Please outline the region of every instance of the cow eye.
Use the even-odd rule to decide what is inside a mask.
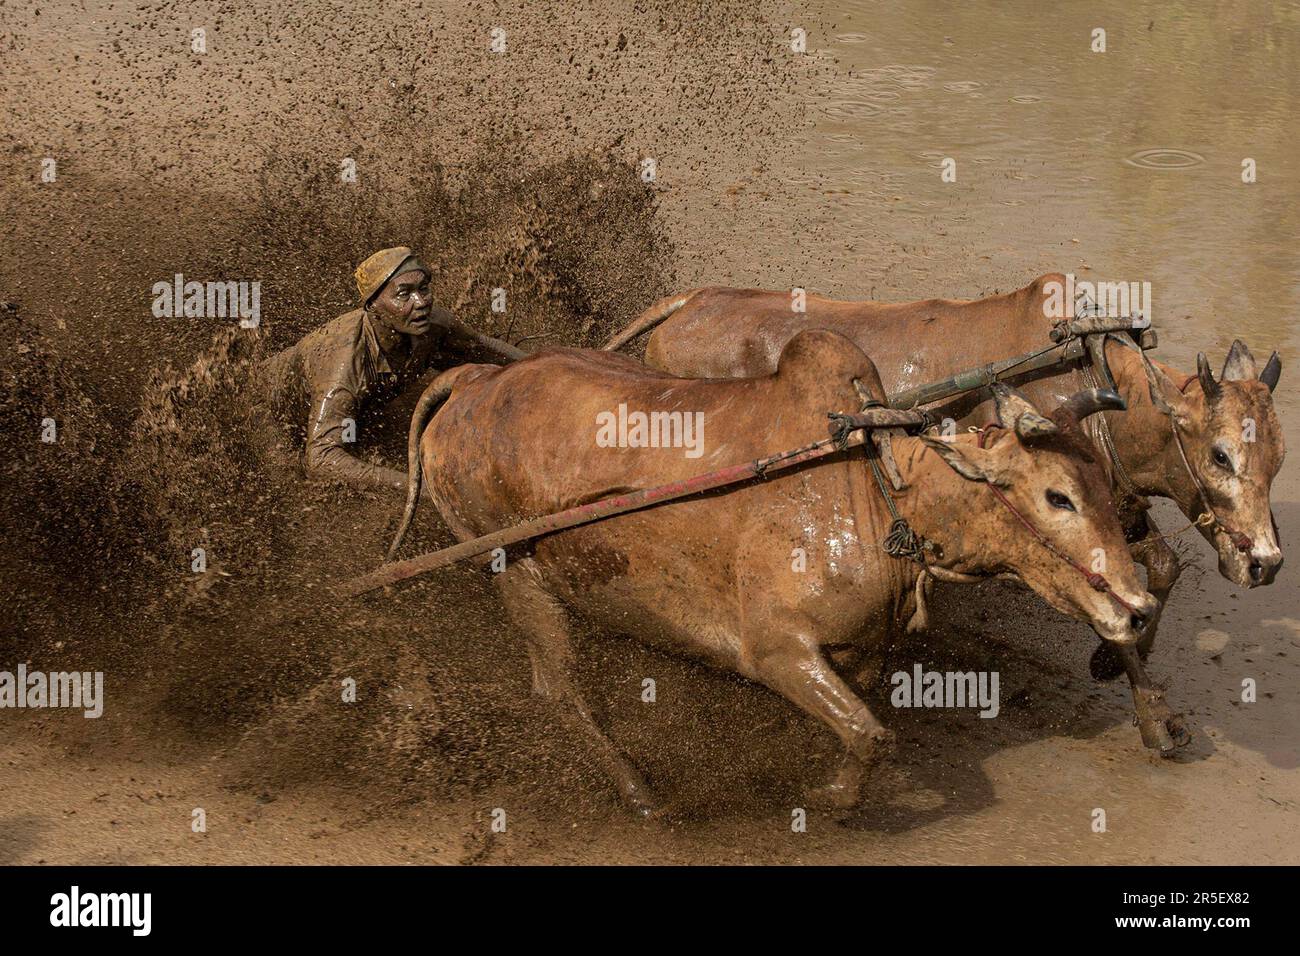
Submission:
[[[1076,510],[1070,498],[1064,494],[1054,490],[1049,490],[1046,495],[1047,501],[1051,507],[1072,512]]]
[[[1215,447],[1212,452],[1212,457],[1215,464],[1220,467],[1231,472],[1231,461],[1228,455],[1220,448]]]

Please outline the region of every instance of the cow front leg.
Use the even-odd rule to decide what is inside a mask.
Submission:
[[[1181,715],[1175,714],[1168,707],[1163,690],[1155,685],[1145,670],[1136,645],[1118,645],[1116,650],[1130,679],[1137,723],[1145,746],[1159,750],[1161,756],[1171,756],[1176,749],[1185,745],[1192,740]]]
[[[1166,602],[1181,572],[1181,566],[1177,554],[1145,512],[1141,518],[1144,535],[1130,545],[1130,552],[1134,560],[1146,569],[1148,591],[1160,602],[1139,637],[1137,648],[1142,660],[1146,660],[1153,646],[1160,618]],[[1110,680],[1125,672],[1125,666],[1110,643],[1103,641],[1095,651],[1090,662],[1091,675],[1098,680]]]
[[[1152,521],[1148,517],[1147,522],[1148,535],[1130,548],[1135,560],[1147,569],[1147,590],[1161,602],[1149,619],[1137,643],[1138,651],[1144,661],[1148,657],[1153,646],[1159,621],[1168,598],[1181,572],[1181,566],[1177,554]]]
[[[582,734],[591,746],[602,768],[608,773],[625,803],[640,816],[651,816],[661,809],[645,779],[631,762],[599,729],[572,676],[574,658],[568,616],[557,600],[546,591],[534,559],[528,558],[513,563],[497,576],[498,589],[512,621],[524,632],[533,669],[533,688],[535,693],[556,703],[561,719]]]
[[[825,723],[842,741],[846,750],[842,762],[830,782],[807,793],[807,802],[812,806],[829,809],[848,809],[858,804],[863,784],[870,769],[890,754],[894,744],[894,735],[875,718],[867,707],[829,665],[818,646],[797,637],[786,646],[765,653],[756,659],[751,675],[804,711]]]

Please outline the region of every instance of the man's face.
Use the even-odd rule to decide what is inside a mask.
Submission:
[[[431,328],[431,301],[428,273],[418,270],[408,270],[392,277],[372,301],[371,310],[384,324],[395,331],[414,336],[424,335]]]

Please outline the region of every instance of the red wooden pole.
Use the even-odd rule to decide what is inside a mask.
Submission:
[[[561,512],[536,518],[444,549],[386,565],[336,586],[335,593],[345,599],[521,541],[743,481],[774,471],[787,469],[831,454],[838,450],[833,439],[828,438],[800,448],[693,477],[571,508]],[[849,438],[844,448],[859,445],[863,440],[861,432],[856,430]]]

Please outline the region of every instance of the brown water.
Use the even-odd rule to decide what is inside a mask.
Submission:
[[[1289,443],[1300,446],[1296,392],[1300,174],[1293,143],[1300,92],[1300,3],[1095,4],[858,2],[804,8],[765,2],[642,5],[616,0],[555,11],[537,4],[378,4],[349,16],[320,4],[249,3],[225,14],[188,0],[135,11],[107,2],[27,2],[0,6],[0,144],[13,159],[0,178],[0,207],[13,216],[0,255],[0,297],[17,297],[62,354],[89,360],[84,375],[110,419],[130,420],[153,365],[192,360],[211,331],[154,322],[141,289],[175,272],[238,267],[266,284],[270,332],[281,334],[347,309],[347,273],[374,224],[351,222],[329,189],[301,194],[292,163],[268,173],[283,199],[263,227],[290,216],[298,235],[249,236],[243,217],[268,155],[327,167],[356,154],[363,176],[398,185],[423,174],[417,140],[456,171],[493,154],[492,136],[517,135],[563,181],[570,152],[609,151],[622,163],[656,157],[658,212],[635,207],[637,229],[567,245],[585,266],[567,275],[586,299],[629,315],[656,295],[655,282],[806,288],[849,298],[971,297],[1018,287],[1045,271],[1073,271],[1079,278],[1152,282],[1161,358],[1189,370],[1199,349],[1217,365],[1238,335],[1261,357],[1278,348],[1285,368],[1275,399]],[[901,761],[861,816],[812,818],[808,834],[789,832],[789,809],[832,754],[816,728],[763,691],[605,637],[585,645],[584,684],[612,735],[690,808],[691,823],[632,824],[571,740],[528,700],[527,662],[487,589],[467,572],[347,615],[329,648],[380,686],[363,718],[340,717],[283,655],[302,653],[307,676],[337,663],[310,657],[311,639],[268,631],[219,583],[215,628],[184,604],[166,622],[119,620],[77,594],[82,581],[29,579],[5,610],[5,654],[27,653],[32,633],[92,649],[99,629],[154,650],[144,669],[110,673],[110,685],[147,701],[101,723],[41,716],[22,723],[0,748],[0,861],[343,861],[1300,862],[1295,817],[1300,804],[1300,621],[1295,555],[1271,588],[1241,593],[1220,578],[1202,541],[1165,617],[1153,671],[1170,679],[1170,703],[1188,713],[1198,740],[1175,762],[1142,752],[1124,688],[1087,678],[1088,632],[1005,590],[946,591],[937,610],[948,626],[897,660],[1002,671],[1004,720],[888,712],[903,741]],[[503,269],[528,270],[562,232],[562,215],[542,184],[501,212],[490,201],[438,207],[451,221],[428,232],[450,297]],[[396,508],[390,501],[335,497],[299,519],[278,570],[287,581],[369,566]],[[1300,480],[1289,462],[1273,490],[1284,545],[1300,538]],[[672,691],[650,716],[632,692],[646,673]],[[586,207],[576,220],[613,233],[628,211]],[[483,807],[510,806],[510,833],[483,837]],[[212,53],[203,61],[187,53],[188,24],[208,24]],[[482,53],[492,24],[510,29],[508,59]],[[60,157],[56,191],[34,182],[43,155]],[[673,257],[666,270],[626,247],[629,238]],[[537,281],[520,294],[538,316],[551,306]],[[217,823],[200,839],[187,826],[195,805]],[[808,55],[788,52],[790,27],[808,29]],[[1260,680],[1258,704],[1238,701],[1242,676]],[[1110,832],[1091,832],[1093,808],[1107,808]],[[1092,28],[1106,28],[1107,53],[1090,52]],[[1243,158],[1257,161],[1258,183],[1241,183]],[[464,314],[494,321],[471,294]],[[470,185],[506,188],[501,170]],[[956,160],[956,182],[941,181],[943,159]]]
[[[955,4],[887,1],[840,3],[825,47],[838,69],[812,105],[817,123],[801,159],[807,174],[787,179],[805,188],[799,219],[823,233],[808,283],[837,293],[885,297],[968,296],[1020,284],[1042,270],[1072,271],[1081,278],[1146,280],[1153,284],[1155,319],[1172,360],[1186,363],[1197,348],[1221,353],[1235,336],[1294,360],[1293,318],[1300,312],[1300,165],[1292,142],[1300,85],[1300,4],[1226,4],[1207,9],[1194,4],[1045,5],[1033,2]],[[1093,27],[1106,28],[1107,53],[1089,51]],[[1247,156],[1257,163],[1258,182],[1243,184],[1241,163]],[[957,160],[956,183],[941,182],[941,160]]]

